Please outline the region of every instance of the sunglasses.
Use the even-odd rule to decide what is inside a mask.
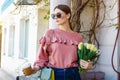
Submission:
[[[63,17],[62,16],[62,14],[61,13],[57,13],[55,14],[51,14],[52,19],[59,18]]]

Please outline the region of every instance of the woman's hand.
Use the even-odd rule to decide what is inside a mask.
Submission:
[[[93,65],[91,61],[90,60],[86,61],[84,60],[80,60],[80,64],[81,68],[86,69],[92,69],[93,67]]]
[[[41,67],[35,66],[34,66],[33,69],[32,73],[34,74],[41,69],[39,68]]]

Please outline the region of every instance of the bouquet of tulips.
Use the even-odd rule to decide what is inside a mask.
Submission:
[[[79,62],[81,58],[82,59],[88,61],[89,60],[93,62],[94,63],[98,62],[97,61],[97,59],[99,55],[99,50],[98,50],[96,46],[95,48],[95,45],[88,43],[84,43],[80,42],[78,45],[78,50],[77,51],[79,59]],[[80,72],[84,72],[85,70],[80,67],[79,70]]]

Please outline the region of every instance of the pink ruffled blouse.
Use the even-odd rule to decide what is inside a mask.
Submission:
[[[41,45],[39,49],[37,58],[34,64],[34,66],[39,66],[41,68],[48,66],[58,68],[63,68],[76,67],[78,66],[77,59],[78,61],[77,52],[77,46],[79,42],[82,42],[82,36],[76,32],[67,32],[63,30],[57,29],[51,29],[47,31],[44,36],[40,39],[40,43]]]

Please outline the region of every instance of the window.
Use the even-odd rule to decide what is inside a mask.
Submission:
[[[9,51],[8,56],[14,56],[14,41],[15,37],[14,39],[15,30],[15,26],[10,26],[10,32],[9,37],[10,35],[9,40]]]
[[[4,43],[3,48],[3,55],[6,55],[7,48],[6,50],[7,42],[7,37],[6,39],[7,35],[7,29],[5,28],[3,28],[3,45]]]
[[[27,58],[28,56],[28,45],[29,31],[29,19],[25,20],[23,19],[21,20],[20,29],[20,56],[19,54],[20,58]]]

